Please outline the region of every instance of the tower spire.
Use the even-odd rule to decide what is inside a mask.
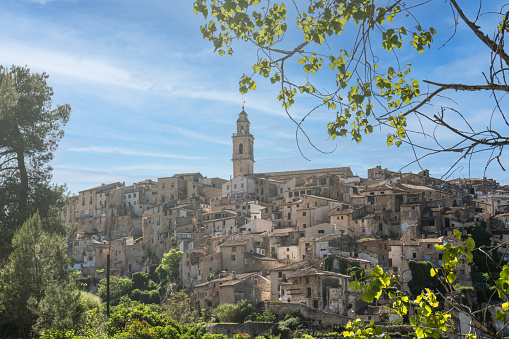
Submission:
[[[233,153],[232,157],[233,167],[233,175],[234,177],[254,174],[253,168],[254,162],[254,157],[253,153],[254,149],[253,145],[254,143],[254,138],[249,130],[250,124],[247,113],[244,110],[244,100],[243,102],[242,109],[236,122],[237,126],[237,133],[234,133],[232,137],[233,147]]]

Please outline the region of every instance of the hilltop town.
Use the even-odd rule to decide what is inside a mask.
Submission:
[[[242,110],[236,122],[237,128],[232,137],[233,149],[233,177],[229,180],[205,177],[200,173],[183,173],[127,185],[122,182],[104,184],[78,192],[62,213],[64,220],[78,224],[76,239],[68,239],[69,254],[75,258],[74,268],[82,271],[84,276],[103,277],[108,254],[111,258],[111,273],[120,276],[130,276],[136,272],[152,272],[171,248],[183,252],[180,268],[180,282],[192,295],[192,304],[197,309],[208,309],[246,299],[270,302],[281,302],[298,307],[323,311],[347,318],[381,321],[384,316],[378,308],[360,302],[359,295],[348,286],[350,279],[346,272],[347,268],[357,267],[369,269],[377,265],[396,276],[403,290],[410,291],[409,284],[412,280],[411,261],[440,263],[443,257],[434,247],[449,241],[455,229],[466,235],[469,226],[483,224],[492,235],[492,241],[503,243],[509,240],[508,216],[509,206],[509,187],[501,185],[492,179],[455,179],[445,181],[431,176],[427,169],[417,173],[401,173],[377,166],[368,170],[366,177],[355,176],[349,167],[343,167],[281,172],[254,173],[254,140],[246,112]],[[472,286],[469,266],[463,259],[456,270],[457,282],[464,286]]]

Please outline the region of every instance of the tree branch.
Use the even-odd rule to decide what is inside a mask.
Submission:
[[[509,55],[506,54],[501,45],[498,44],[493,41],[486,35],[481,31],[479,26],[476,25],[467,18],[460,7],[455,0],[449,0],[454,7],[462,19],[469,27],[479,39],[487,45],[493,52],[501,57],[508,66],[509,64]]]

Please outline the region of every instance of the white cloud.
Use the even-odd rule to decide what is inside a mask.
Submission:
[[[131,156],[150,157],[165,158],[187,160],[204,160],[208,159],[207,157],[184,155],[173,154],[167,153],[159,153],[118,148],[114,147],[105,147],[96,146],[92,147],[72,147],[68,148],[68,151],[73,152],[99,153],[127,155]]]
[[[212,133],[206,134],[195,132],[185,129],[181,127],[177,127],[169,125],[165,125],[169,130],[170,131],[175,132],[179,134],[187,136],[191,138],[218,144],[229,145],[231,144],[231,141],[217,138],[210,137]]]
[[[0,48],[3,52],[0,60],[5,64],[25,64],[32,68],[43,70],[53,75],[59,75],[75,79],[83,80],[108,85],[112,85],[141,90],[148,90],[151,86],[147,83],[136,81],[133,77],[131,72],[112,65],[99,57],[81,55],[62,52],[55,50],[31,47],[22,44],[10,43],[0,43]]]

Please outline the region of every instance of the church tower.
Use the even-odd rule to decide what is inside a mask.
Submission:
[[[234,133],[232,137],[233,145],[233,153],[232,157],[233,167],[233,177],[242,176],[253,175],[254,173],[253,169],[254,161],[253,149],[254,139],[253,135],[249,131],[250,123],[247,117],[247,114],[243,108],[237,121],[237,133]]]

